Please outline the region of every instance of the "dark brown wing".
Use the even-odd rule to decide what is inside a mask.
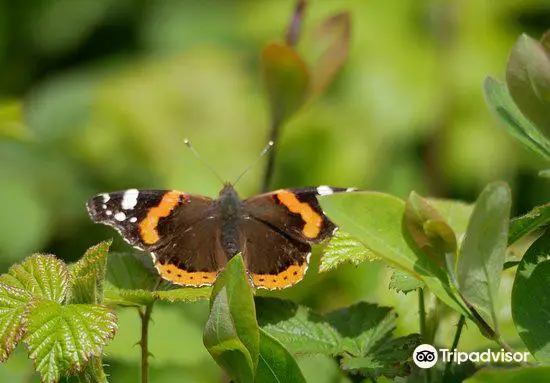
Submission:
[[[321,242],[331,236],[336,226],[323,213],[317,199],[319,195],[348,191],[353,189],[337,188],[331,188],[327,186],[321,186],[317,188],[286,189],[259,195],[244,201],[245,218],[241,223],[241,230],[243,255],[249,271],[256,286],[271,289],[275,289],[287,287],[296,283],[302,279],[307,269],[312,244]]]
[[[128,243],[137,248],[151,253],[157,269],[162,277],[176,284],[196,286],[212,284],[216,278],[217,271],[226,264],[225,257],[219,241],[219,215],[211,199],[172,190],[131,190],[98,195],[89,200],[87,204],[88,211],[93,221],[114,227]]]

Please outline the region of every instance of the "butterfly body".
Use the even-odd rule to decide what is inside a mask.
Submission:
[[[323,186],[315,188],[283,189],[242,200],[231,184],[225,184],[216,200],[173,190],[143,190],[131,189],[119,192],[99,194],[88,201],[87,208],[93,221],[114,227],[128,243],[137,248],[151,253],[156,268],[164,279],[183,286],[197,286],[210,285],[215,281],[217,274],[233,256],[241,252],[253,284],[258,288],[278,289],[290,286],[300,281],[306,272],[312,244],[319,243],[331,236],[335,226],[322,211],[316,198],[320,195],[353,190]]]

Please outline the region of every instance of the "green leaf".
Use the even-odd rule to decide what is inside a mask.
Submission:
[[[402,227],[402,222],[405,210],[405,203],[401,200],[390,195],[376,192],[354,192],[352,193],[341,193],[320,197],[322,209],[341,229],[349,233],[359,240],[367,247],[392,265],[408,273],[415,278],[420,278],[433,293],[440,299],[455,310],[469,317],[469,313],[452,291],[449,282],[441,271],[434,275],[434,270],[410,248],[403,234]]]
[[[413,240],[423,254],[419,254],[419,257],[427,256],[427,261],[432,263],[431,268],[444,270],[446,264],[449,272],[453,273],[456,260],[457,241],[454,233],[437,209],[429,202],[413,191],[407,200],[405,208],[404,221],[406,227]]]
[[[108,383],[107,376],[103,368],[103,361],[101,357],[94,356],[90,360],[86,365],[84,369],[78,376],[79,382],[86,383]]]
[[[523,146],[546,159],[550,159],[550,142],[540,132],[522,113],[515,104],[507,90],[506,85],[488,76],[484,82],[484,93],[486,102],[491,112],[502,124],[509,134],[523,144]]]
[[[467,232],[461,247],[457,271],[458,287],[464,299],[476,308],[484,319],[496,330],[497,326],[497,319],[495,311],[495,302],[498,292],[506,252],[511,204],[511,196],[509,188],[506,184],[497,182],[489,185],[484,189],[477,201],[469,223]]]
[[[464,381],[466,383],[514,383],[518,382],[541,383],[545,383],[550,381],[550,368],[546,367],[530,367],[528,368],[500,369],[482,369],[469,378]]]
[[[32,296],[28,292],[22,289],[0,282],[0,361],[5,361],[14,349],[17,344],[23,336],[23,332],[21,328],[21,320],[27,304]]]
[[[210,298],[212,287],[203,287],[195,288],[191,287],[181,288],[164,281],[159,284],[161,279],[158,273],[150,261],[150,258],[142,254],[130,253],[110,253],[108,262],[104,298],[104,303],[108,305],[137,306],[147,305],[153,301],[158,299],[170,302],[183,301],[193,301]]]
[[[550,224],[550,203],[536,207],[526,214],[519,217],[513,218],[510,222],[510,226],[508,240],[508,244],[512,244],[535,230],[543,228]]]
[[[256,297],[256,307],[258,318],[258,322],[262,329],[277,339],[292,353],[306,354],[307,353],[315,354],[320,353],[328,355],[333,355],[338,353],[341,349],[341,338],[333,327],[324,320],[322,316],[312,311],[304,306],[299,306],[289,301],[271,298],[262,298]]]
[[[279,126],[296,112],[304,103],[308,95],[309,85],[309,73],[305,64],[299,55],[289,46],[283,43],[274,42],[267,45],[262,52],[262,58],[261,62],[263,75],[271,111],[273,125]]]
[[[357,240],[350,235],[340,230],[336,230],[326,246],[324,247],[319,268],[319,272],[325,272],[337,267],[340,263],[348,262],[358,266],[361,263],[374,260],[378,258],[375,253],[374,253]]]
[[[216,282],[212,292],[211,305],[211,311],[205,327],[203,339],[205,346],[216,361],[227,373],[231,378],[238,382],[252,382],[258,365],[260,337],[252,291],[244,265],[242,257],[238,255],[230,260]]]
[[[9,269],[8,274],[4,274],[0,277],[0,281],[12,286],[17,287],[26,291],[33,297],[42,298],[61,303],[66,299],[69,291],[70,277],[68,269],[64,262],[51,255],[44,255],[38,254],[27,258],[22,264],[16,264]]]
[[[414,349],[420,342],[420,336],[416,334],[403,338],[391,339],[391,333],[395,329],[397,316],[391,309],[364,302],[324,315],[320,315],[305,307],[291,302],[270,298],[256,298],[256,304],[259,324],[265,332],[277,339],[293,354],[320,354],[343,357],[346,361],[344,368],[359,370],[363,373],[376,375],[385,374],[389,376],[404,375],[410,371],[402,362],[410,358]]]
[[[101,355],[104,345],[114,336],[116,329],[116,315],[103,306],[83,304],[74,304],[63,306],[57,302],[42,300],[37,300],[30,305],[24,319],[26,334],[23,340],[27,345],[30,356],[41,375],[44,382],[56,382],[61,375],[70,374],[82,371],[86,364],[92,357]]]
[[[419,334],[411,334],[411,335],[394,339],[391,339],[386,342],[379,342],[374,350],[365,356],[359,357],[344,355],[341,361],[341,365],[342,369],[358,372],[364,375],[373,375],[378,376],[382,375],[393,376],[405,376],[409,374],[412,366],[411,356],[415,348],[423,342]]]
[[[550,321],[550,299],[548,299],[548,288],[550,284],[550,232],[548,231],[529,248],[518,266],[512,292],[512,316],[518,332],[521,338],[529,350],[538,361],[546,364],[550,364],[550,334],[548,330]]]
[[[390,278],[389,288],[394,290],[405,294],[423,287],[424,285],[422,281],[413,277],[409,274],[399,269],[395,269]]]
[[[329,85],[335,75],[344,64],[348,56],[349,50],[351,25],[350,12],[341,12],[326,19],[320,24],[316,31],[312,42],[313,50],[317,51],[317,58],[313,63],[311,72],[312,76],[312,82],[311,86],[313,94],[318,95]]]
[[[279,383],[283,382],[294,383],[306,383],[301,371],[296,361],[280,342],[260,329],[260,349],[259,360],[255,378],[255,382],[262,383]]]
[[[507,66],[506,81],[511,97],[524,115],[544,133],[549,135],[550,131],[550,50],[534,39],[523,33],[518,39],[511,52]]]
[[[107,255],[112,241],[105,241],[88,249],[84,255],[71,269],[71,303],[102,303],[103,299],[103,281],[105,277],[107,261]]]
[[[458,239],[460,239],[465,233],[467,229],[467,226],[473,210],[474,205],[455,200],[427,198],[428,202],[433,205],[444,218],[445,222],[450,226]]]

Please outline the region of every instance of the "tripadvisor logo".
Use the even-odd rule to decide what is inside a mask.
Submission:
[[[446,363],[450,361],[460,364],[468,361],[473,362],[481,362],[485,363],[498,362],[527,362],[529,352],[510,352],[503,349],[499,351],[488,350],[481,352],[461,352],[456,349],[452,350],[448,349],[437,349],[431,345],[427,344],[417,346],[413,353],[413,362],[419,367],[425,369],[433,367],[437,363],[440,354],[442,362]]]

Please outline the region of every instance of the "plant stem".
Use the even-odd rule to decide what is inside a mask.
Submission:
[[[141,319],[141,338],[140,342],[141,350],[141,383],[148,383],[148,374],[149,370],[148,361],[149,354],[148,345],[148,339],[149,325],[153,308],[155,301],[153,301],[147,305],[144,310],[138,309],[139,314]]]
[[[451,346],[450,351],[453,352],[453,350],[457,348],[460,338],[462,330],[463,327],[465,323],[465,319],[466,319],[464,315],[461,315],[459,320],[453,341],[452,345]],[[453,359],[450,359],[447,363],[445,367],[443,379],[444,382],[447,381],[451,370],[452,364]]]
[[[425,306],[424,293],[424,289],[419,287],[418,292],[418,296],[419,316],[419,320],[420,332],[423,339],[423,341],[425,341],[427,336],[426,331],[426,313]]]

